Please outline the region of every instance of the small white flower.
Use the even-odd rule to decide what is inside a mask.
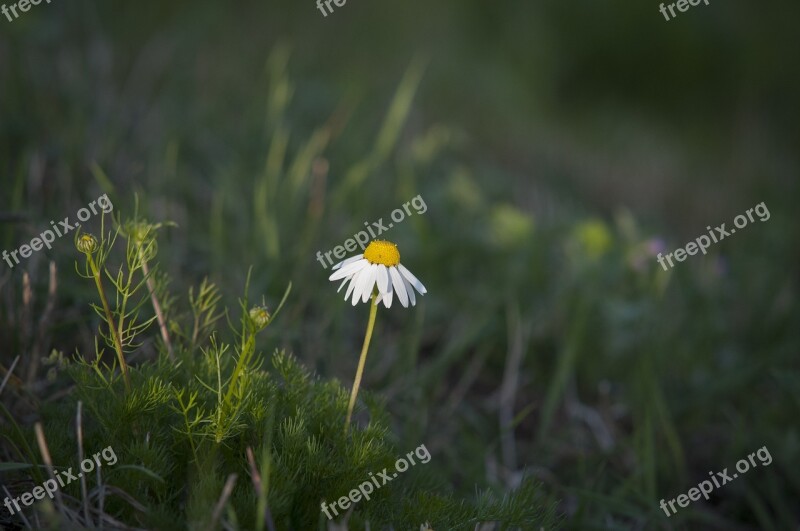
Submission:
[[[416,303],[415,289],[422,295],[428,292],[421,282],[405,267],[400,262],[400,256],[396,244],[381,240],[374,240],[368,245],[363,254],[350,257],[332,267],[335,271],[328,279],[332,281],[344,279],[338,290],[339,292],[349,281],[349,286],[345,295],[345,301],[352,295],[352,303],[354,307],[359,301],[367,302],[377,284],[378,294],[375,300],[375,305],[382,301],[387,309],[391,304],[395,293],[403,307],[408,307],[409,301],[413,307]]]

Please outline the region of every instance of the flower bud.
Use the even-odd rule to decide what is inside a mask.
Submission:
[[[79,251],[88,255],[93,254],[97,249],[98,244],[97,240],[93,235],[89,234],[83,234],[76,240],[76,247]]]
[[[128,231],[130,239],[137,245],[143,245],[150,235],[152,227],[148,224],[143,222],[139,222],[137,223],[131,224]]]
[[[267,326],[270,319],[270,315],[266,308],[257,306],[252,308],[249,312],[249,316],[256,330],[260,330]]]

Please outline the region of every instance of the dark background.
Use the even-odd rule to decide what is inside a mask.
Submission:
[[[0,249],[12,250],[106,192],[122,216],[132,215],[135,195],[148,219],[178,223],[164,232],[159,257],[179,294],[208,274],[234,306],[252,264],[251,294],[265,294],[273,307],[289,280],[294,290],[265,350],[284,345],[322,376],[352,379],[367,310],[344,303],[315,257],[420,193],[429,210],[396,226],[385,236],[399,244],[403,261],[430,291],[415,310],[381,310],[363,388],[386,398],[398,440],[411,448],[426,440],[441,474],[468,496],[477,484],[510,491],[524,472],[542,478],[573,528],[649,528],[788,529],[800,520],[798,469],[800,451],[797,280],[798,119],[797,2],[703,3],[667,22],[654,2],[615,4],[508,1],[349,2],[325,18],[310,2],[62,2],[36,5],[12,23],[0,17]],[[68,237],[13,270],[0,263],[0,364],[6,369],[17,354],[88,351],[97,322],[87,308],[88,286],[73,274],[74,249]],[[668,520],[657,506],[766,444],[774,463],[754,470]],[[771,215],[665,273],[650,252],[657,247],[669,252],[764,201]],[[45,400],[62,389],[24,362],[21,377],[31,395]],[[57,263],[59,283],[55,307],[42,327],[49,260]],[[286,158],[269,167],[269,152],[285,138]],[[23,269],[31,273],[33,302],[24,303]]]

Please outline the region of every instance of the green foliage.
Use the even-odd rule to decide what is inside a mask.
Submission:
[[[266,358],[258,349],[257,336],[271,328],[290,292],[289,287],[273,313],[261,305],[250,309],[246,295],[240,302],[241,322],[227,331],[212,329],[219,315],[217,287],[205,281],[196,289],[190,290],[185,318],[172,320],[174,359],[170,358],[163,343],[154,357],[130,366],[130,388],[115,364],[105,365],[102,348],[91,361],[79,355],[65,368],[75,387],[69,398],[42,407],[42,420],[54,463],[61,467],[77,463],[75,414],[82,403],[82,442],[86,455],[111,446],[119,463],[102,467],[100,485],[91,473],[86,478],[91,493],[101,486],[105,495],[102,509],[82,494],[76,481],[65,488],[65,512],[86,526],[95,520],[80,512],[82,502],[123,523],[154,529],[181,528],[203,529],[215,519],[214,510],[228,477],[237,476],[223,518],[236,529],[325,529],[327,520],[319,505],[347,494],[374,473],[393,466],[402,453],[393,442],[384,405],[367,395],[364,401],[368,422],[347,434],[342,430],[349,394],[337,380],[320,380],[282,349]],[[420,464],[358,504],[348,518],[351,529],[416,529],[427,521],[439,529],[473,529],[478,522],[500,522],[502,529],[526,529],[554,524],[555,504],[543,498],[535,482],[528,478],[513,494],[497,499],[487,492],[472,502],[461,501],[439,488],[441,481],[428,482]],[[134,324],[142,306],[131,316],[124,302],[151,277],[141,274],[138,283],[130,280],[141,264],[142,252],[129,252],[124,253],[129,273],[111,282],[117,304],[107,325],[119,320],[126,353],[154,338],[146,336],[147,327]],[[100,257],[88,271],[104,269],[107,277],[115,239],[101,238],[95,251]],[[156,256],[154,243],[146,258],[151,262]],[[117,231],[132,240],[133,231]],[[107,343],[114,344],[108,334],[100,333]],[[102,308],[94,308],[105,319]]]
[[[684,32],[661,20],[652,6],[574,9],[566,3],[407,2],[387,8],[377,2],[317,24],[288,0],[282,10],[267,2],[235,10],[220,2],[87,3],[28,14],[0,36],[8,61],[0,61],[0,161],[0,249],[15,249],[55,216],[70,214],[99,188],[122,208],[140,190],[143,213],[180,222],[181,231],[160,231],[162,270],[150,273],[176,351],[171,361],[153,322],[141,347],[132,351],[132,398],[164,426],[122,439],[137,411],[121,406],[99,418],[84,401],[85,427],[100,433],[86,450],[117,440],[126,471],[146,484],[147,521],[172,529],[175,520],[200,522],[219,498],[228,473],[239,474],[229,506],[292,507],[295,484],[276,476],[278,430],[308,434],[314,412],[269,400],[285,383],[264,352],[283,345],[321,375],[318,401],[282,395],[341,415],[339,378],[350,383],[363,324],[360,311],[345,311],[314,257],[420,193],[430,210],[406,220],[389,235],[431,291],[413,313],[393,310],[379,316],[362,401],[389,434],[382,441],[400,451],[426,441],[434,459],[402,477],[436,491],[403,511],[417,523],[437,510],[453,515],[479,483],[499,500],[527,473],[543,479],[573,529],[687,527],[788,529],[797,524],[800,483],[789,471],[800,469],[797,254],[798,225],[792,217],[797,190],[797,62],[773,60],[793,48],[798,4],[770,10],[746,3],[685,20]],[[47,435],[63,466],[75,465],[74,405],[64,401],[65,387],[122,391],[121,377],[100,362],[28,392],[16,379],[34,343],[91,356],[97,318],[85,309],[90,285],[67,278],[74,256],[65,240],[27,261],[35,304],[24,305],[22,266],[0,272],[0,369],[8,369],[18,352],[22,359],[3,392],[2,451],[12,461],[42,464],[26,426],[40,399],[45,406]],[[280,320],[261,334],[241,388],[231,395],[236,421],[218,417],[219,373],[227,383],[243,350],[235,332],[221,329],[223,309],[245,281],[248,264],[256,264],[250,290],[279,295],[290,280],[294,287]],[[759,200],[766,200],[775,216],[665,273],[647,248],[660,240],[668,251]],[[776,458],[773,466],[754,472],[667,520],[657,504],[766,444]],[[59,265],[58,306],[37,334],[29,323],[45,308],[46,258]],[[502,422],[498,422],[498,398],[509,374],[520,383]],[[210,454],[220,425],[225,448],[246,448],[234,460]],[[249,489],[248,445],[262,477],[261,497]],[[414,53],[435,50],[421,81],[421,60],[402,74]],[[128,505],[111,497],[113,512],[143,521]],[[264,57],[282,33],[296,43]],[[263,420],[265,442],[244,439]],[[174,391],[168,407],[161,404],[164,385]],[[150,445],[150,432],[176,444]],[[92,407],[114,400],[103,390]],[[45,469],[26,469],[40,483]],[[413,508],[436,504],[416,517]],[[362,501],[354,518],[371,509]]]

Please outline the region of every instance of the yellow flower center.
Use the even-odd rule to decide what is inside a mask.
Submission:
[[[363,255],[366,260],[373,264],[381,264],[389,267],[394,266],[400,263],[400,255],[395,243],[382,240],[374,240],[366,248]]]

